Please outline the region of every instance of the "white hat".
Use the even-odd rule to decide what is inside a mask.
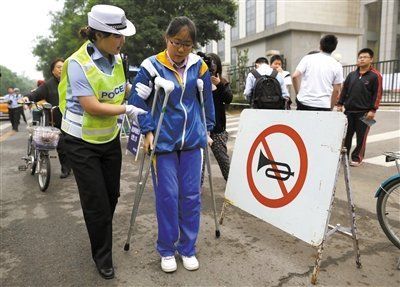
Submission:
[[[120,34],[126,36],[133,36],[136,32],[135,26],[128,20],[126,19],[125,12],[120,8],[115,6],[107,5],[94,5],[88,15],[88,24],[90,27],[99,31],[107,32],[115,34]]]

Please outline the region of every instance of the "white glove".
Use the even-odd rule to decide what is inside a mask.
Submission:
[[[147,112],[144,110],[133,105],[125,105],[126,110],[125,113],[127,115],[131,122],[133,122],[137,125],[138,125],[138,121],[137,116],[142,114],[146,114]]]
[[[139,82],[135,85],[135,89],[138,94],[142,99],[147,100],[147,99],[150,95],[152,91],[152,87],[153,85],[151,81],[149,84],[149,86],[146,86],[146,85]]]

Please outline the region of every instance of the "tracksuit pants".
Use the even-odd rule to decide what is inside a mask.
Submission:
[[[103,144],[93,144],[86,142],[81,139],[65,134],[65,145],[68,151],[68,155],[78,187],[82,209],[91,244],[92,256],[98,268],[108,268],[112,267],[112,222],[113,216],[120,193],[120,181],[121,163],[122,157],[119,136],[110,142]]]
[[[186,256],[191,256],[196,254],[195,246],[199,230],[201,208],[200,185],[202,156],[201,149],[197,149],[156,154],[155,160],[152,166],[152,177],[156,200],[156,209],[158,225],[158,229],[157,250],[162,257],[174,255],[176,251],[180,254]]]
[[[366,112],[349,112],[345,114],[347,115],[348,123],[347,130],[345,140],[345,146],[347,150],[347,153],[352,161],[359,162],[363,160],[365,153],[366,145],[366,141],[370,127],[359,119],[364,116]],[[351,153],[351,157],[350,154],[354,132],[356,135],[356,141],[357,143],[355,149]]]

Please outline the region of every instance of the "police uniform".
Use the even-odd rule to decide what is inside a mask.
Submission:
[[[18,101],[22,99],[22,95],[14,92],[15,93],[5,95],[2,99],[2,101],[7,101],[8,103],[9,120],[10,120],[12,127],[13,131],[18,131],[18,127],[20,122],[20,116],[23,111],[23,109],[21,105],[19,105]]]
[[[112,267],[112,219],[120,192],[121,151],[117,121],[118,116],[94,116],[84,112],[77,99],[76,95],[83,96],[95,95],[99,101],[117,105],[122,104],[125,94],[125,77],[121,58],[117,55],[111,64],[102,55],[93,44],[88,41],[64,63],[62,75],[59,87],[60,101],[60,106],[63,116],[61,128],[66,133],[65,141],[74,174],[78,187],[84,216],[91,244],[93,258],[97,266]],[[111,75],[106,78],[103,73]],[[81,90],[89,90],[86,94]],[[88,51],[93,51],[90,57]]]

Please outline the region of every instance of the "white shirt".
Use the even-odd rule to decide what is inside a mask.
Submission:
[[[252,94],[256,80],[255,76],[250,72],[247,77],[245,86],[244,95],[249,102],[249,100]],[[286,84],[283,77],[279,72],[276,77],[281,86],[282,96],[285,98],[289,98],[289,94],[286,87]],[[256,69],[259,74],[263,76],[264,75],[270,75],[274,71],[273,70],[269,65],[264,63],[265,64],[262,64]]]
[[[331,108],[331,98],[334,84],[341,84],[343,81],[343,70],[341,65],[329,54],[321,52],[315,54],[307,55],[301,60],[296,69],[302,74],[301,83],[297,98],[302,104],[313,107],[326,108]]]
[[[284,84],[287,86],[292,85],[292,80],[290,74],[290,72],[286,71],[283,70],[280,74],[281,74],[284,79]]]

